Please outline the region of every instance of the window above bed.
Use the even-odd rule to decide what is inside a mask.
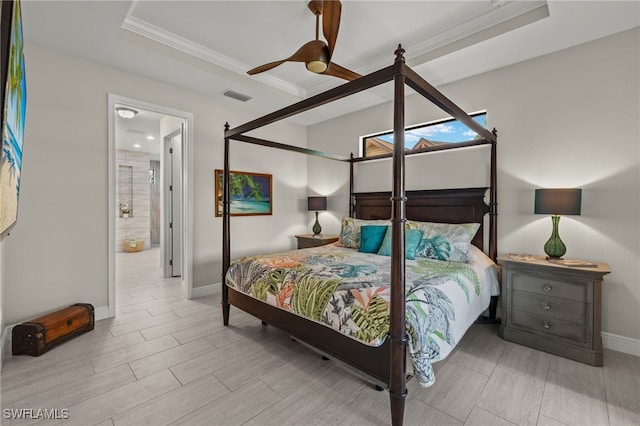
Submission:
[[[405,148],[407,152],[418,152],[442,145],[447,144],[468,142],[478,139],[483,139],[478,134],[457,120],[452,118],[447,118],[417,125],[406,128],[405,133]],[[361,157],[373,157],[383,155],[390,155],[393,151],[393,131],[369,135],[361,136]],[[473,119],[481,125],[486,128],[486,111],[482,111],[474,114],[470,114]]]

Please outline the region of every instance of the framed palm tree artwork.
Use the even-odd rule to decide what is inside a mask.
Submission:
[[[230,216],[272,215],[272,175],[268,174],[255,173],[236,171],[230,171]],[[223,187],[224,179],[223,170],[215,169],[215,184],[216,216],[222,216],[223,210]]]
[[[2,1],[0,20],[0,80],[2,108],[1,112],[2,150],[0,154],[0,239],[6,237],[17,221],[18,201],[20,190],[20,185],[26,105],[26,83],[20,3],[18,0]]]

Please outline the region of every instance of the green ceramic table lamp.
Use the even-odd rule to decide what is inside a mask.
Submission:
[[[560,215],[580,215],[581,211],[581,189],[561,189],[535,189],[535,201],[534,214],[551,214],[553,227],[551,236],[544,246],[544,250],[548,257],[552,259],[560,259],[566,252],[566,246],[559,237],[558,228]]]
[[[321,227],[318,220],[318,211],[323,211],[327,209],[327,197],[319,196],[308,197],[308,211],[315,211],[315,223],[312,229],[314,233],[314,237],[316,238],[320,237],[322,228]]]

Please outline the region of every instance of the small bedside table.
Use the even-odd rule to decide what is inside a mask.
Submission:
[[[597,262],[595,267],[570,267],[551,263],[541,256],[536,256],[531,260],[520,260],[504,255],[498,257],[498,264],[502,265],[502,322],[499,329],[499,334],[503,339],[596,366],[603,366],[603,353],[601,335],[601,286],[604,275],[610,273],[609,265]]]
[[[332,235],[327,235],[323,234],[315,238],[313,234],[304,234],[302,235],[295,235],[298,245],[298,249],[314,247],[321,246],[332,243],[338,241],[338,236]]]

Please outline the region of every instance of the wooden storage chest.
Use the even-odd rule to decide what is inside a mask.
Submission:
[[[90,304],[78,303],[60,310],[14,326],[12,332],[12,355],[24,355],[39,356],[54,347],[78,335],[94,329],[94,307]]]

